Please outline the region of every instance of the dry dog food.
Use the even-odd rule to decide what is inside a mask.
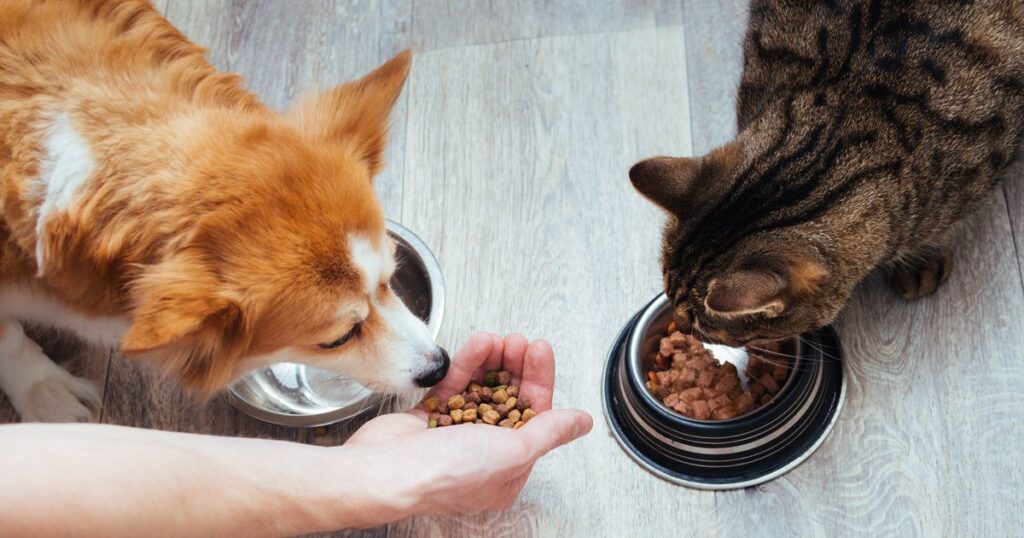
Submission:
[[[779,354],[777,347],[763,346],[773,355],[770,361],[753,354],[749,355],[746,371],[747,389],[743,388],[736,367],[731,363],[720,364],[704,347],[698,339],[676,331],[674,324],[670,324],[667,336],[661,339],[653,367],[648,373],[647,388],[668,407],[685,416],[701,420],[725,420],[746,414],[759,408],[767,403],[777,394],[789,375],[791,362]]]
[[[519,429],[537,414],[530,406],[530,401],[527,396],[519,394],[519,386],[511,385],[512,375],[507,371],[490,371],[485,374],[482,385],[471,382],[463,393],[452,395],[443,403],[435,394],[427,398],[421,403],[428,414],[428,428],[449,426],[459,424],[486,424],[515,429]]]

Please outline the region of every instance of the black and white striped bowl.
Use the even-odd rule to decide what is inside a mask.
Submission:
[[[844,401],[846,385],[841,362],[842,353],[836,333],[828,327],[784,343],[783,351],[796,356],[790,377],[774,399],[756,411],[730,420],[716,421],[690,419],[665,407],[645,388],[646,373],[672,317],[672,308],[662,293],[637,314],[620,333],[610,353],[604,374],[603,400],[605,416],[613,434],[623,448],[640,466],[668,481],[694,488],[720,490],[753,486],[781,476],[809,457],[823,442],[834,425]]]

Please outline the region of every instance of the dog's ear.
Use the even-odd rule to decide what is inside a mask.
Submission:
[[[407,49],[362,78],[339,86],[323,93],[309,96],[300,100],[290,113],[290,117],[305,135],[318,141],[348,145],[366,162],[373,176],[383,167],[383,156],[386,146],[389,114],[400,94],[411,67],[411,54]]]
[[[136,304],[131,325],[121,340],[121,353],[127,357],[143,357],[154,360],[164,372],[178,377],[185,386],[207,393],[219,390],[230,381],[235,364],[243,351],[249,346],[240,306],[218,290],[215,278],[200,262],[182,254],[164,263],[147,269],[133,282],[132,293]]]

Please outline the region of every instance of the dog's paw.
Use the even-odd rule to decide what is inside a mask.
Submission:
[[[99,390],[96,384],[90,380],[74,376],[65,372],[51,374],[32,385],[25,393],[20,406],[16,406],[23,422],[91,422],[96,419],[102,404]]]
[[[903,261],[893,268],[890,277],[893,285],[906,299],[911,300],[931,295],[947,280],[951,273],[953,266],[952,250],[948,248],[934,248],[925,250],[911,258]]]

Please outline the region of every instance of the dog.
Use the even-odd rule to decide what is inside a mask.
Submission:
[[[408,310],[388,285],[395,266],[395,245],[386,234],[384,216],[371,184],[383,165],[389,114],[401,91],[412,63],[408,50],[360,79],[302,99],[285,114],[274,113],[243,87],[240,76],[217,71],[205,58],[203,49],[188,40],[144,0],[4,0],[0,15],[0,217],[0,386],[24,421],[89,421],[99,405],[97,386],[58,367],[22,330],[27,321],[69,330],[88,342],[116,347],[124,357],[146,359],[196,393],[212,394],[251,370],[282,361],[299,362],[347,375],[379,392],[406,392],[433,385],[444,377],[450,361],[446,352],[435,344],[425,324]]]

